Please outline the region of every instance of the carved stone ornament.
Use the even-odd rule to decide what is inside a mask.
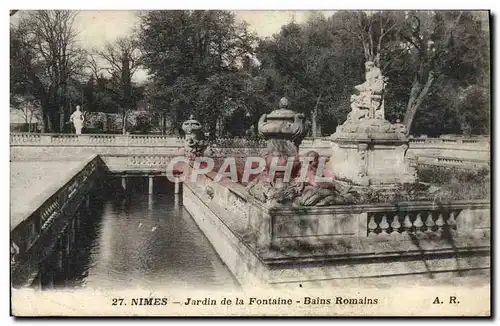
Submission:
[[[298,147],[308,131],[304,123],[305,116],[301,113],[296,113],[295,111],[288,109],[288,101],[286,98],[282,98],[279,103],[279,109],[275,110],[268,114],[263,114],[258,123],[258,132],[266,139],[279,139],[290,140]]]
[[[338,127],[335,134],[335,138],[365,138],[369,139],[373,138],[382,139],[406,139],[408,135],[408,131],[404,125],[400,123],[393,124],[385,119],[384,104],[384,96],[386,83],[386,79],[382,74],[379,68],[374,65],[371,61],[365,63],[366,70],[365,83],[355,86],[356,94],[351,95],[351,111],[348,115],[346,121]]]
[[[195,120],[192,114],[189,119],[183,123],[181,128],[185,133],[185,143],[184,145],[185,155],[193,160],[195,157],[202,156],[204,152],[208,145],[208,141],[202,131],[202,127],[199,121]]]

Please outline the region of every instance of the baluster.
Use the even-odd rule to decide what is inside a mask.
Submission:
[[[389,223],[387,222],[387,218],[386,214],[384,214],[381,221],[379,225],[381,229],[380,235],[388,235],[388,233],[387,231],[389,227]]]
[[[415,222],[413,223],[415,227],[416,231],[416,233],[422,233],[423,228],[424,224],[421,218],[421,214],[419,213],[417,213]]]
[[[435,223],[438,228],[438,232],[442,232],[443,231],[443,227],[445,224],[445,222],[443,218],[443,214],[441,213],[439,213],[438,216],[438,218]]]
[[[408,214],[406,214],[403,222],[403,226],[404,232],[401,232],[405,234],[413,232],[412,231],[412,229],[413,225],[410,219],[410,215]]]
[[[398,214],[396,214],[395,213],[394,218],[391,224],[392,230],[391,235],[395,235],[399,234],[400,230],[399,230],[401,227],[401,223],[400,223]]]
[[[428,216],[425,222],[425,226],[427,227],[425,231],[427,233],[431,233],[433,232],[433,228],[435,225],[434,221],[433,220],[432,212],[429,212]]]
[[[378,226],[376,222],[375,221],[375,214],[371,214],[370,217],[370,219],[368,225],[369,232],[368,235],[370,236],[374,236],[376,235],[375,230],[377,227]]]
[[[450,229],[454,229],[455,225],[456,226],[455,214],[452,210],[449,215],[449,217],[447,221],[446,221],[448,226],[449,226]]]

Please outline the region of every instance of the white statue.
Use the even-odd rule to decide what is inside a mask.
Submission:
[[[386,79],[382,74],[380,68],[376,67],[373,62],[369,61],[365,63],[366,72],[365,77],[366,81],[362,84],[354,87],[360,93],[356,95],[351,96],[351,108],[359,108],[364,113],[357,119],[352,119],[350,120],[367,119],[379,119],[384,120],[384,103],[383,95],[386,83]],[[357,113],[353,112],[353,116],[357,116]],[[367,112],[364,111],[366,108]]]
[[[78,134],[78,135],[82,133],[82,131],[84,120],[84,116],[80,109],[80,106],[76,106],[76,111],[70,116],[70,120],[73,124],[74,125],[76,134]]]
[[[363,84],[355,86],[356,89],[361,92],[369,92],[372,94],[379,94],[383,91],[385,84],[384,77],[381,72],[380,68],[378,68],[372,61],[367,61],[365,64],[365,77],[366,81]]]

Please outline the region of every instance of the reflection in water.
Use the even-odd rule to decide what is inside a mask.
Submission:
[[[66,286],[85,287],[104,289],[115,289],[136,287],[141,288],[227,288],[234,288],[238,286],[230,272],[217,255],[209,242],[198,228],[191,216],[181,205],[181,198],[173,194],[144,195],[137,192],[126,198],[113,196],[100,202],[102,213],[88,219],[82,228],[86,229],[79,234],[78,245],[78,255],[71,274],[66,282]],[[96,206],[95,213],[100,210]]]

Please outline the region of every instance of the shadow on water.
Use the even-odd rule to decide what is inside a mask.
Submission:
[[[182,206],[182,195],[175,195],[172,188],[158,182],[155,186],[155,194],[149,196],[144,189],[148,178],[136,178],[127,183],[127,193],[121,192],[114,182],[93,201],[90,215],[86,217],[77,236],[77,247],[70,271],[66,277],[66,286],[81,288],[115,289],[136,287],[143,288],[234,288],[238,286],[232,275],[186,210]]]

